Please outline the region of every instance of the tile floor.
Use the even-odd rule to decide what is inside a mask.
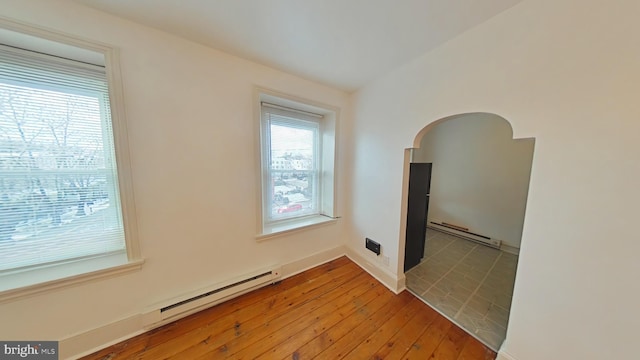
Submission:
[[[433,307],[482,341],[494,350],[498,350],[505,337],[518,257],[514,255],[428,228],[424,257],[421,263],[406,273],[407,287]]]

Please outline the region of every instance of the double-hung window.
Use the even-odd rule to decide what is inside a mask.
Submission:
[[[0,292],[95,271],[128,263],[132,256],[127,250],[118,176],[107,72],[104,64],[72,59],[27,48],[21,48],[11,44],[0,44],[0,276],[3,282]],[[63,53],[73,47],[16,33],[15,36],[45,44],[47,48],[62,49]],[[71,53],[88,54],[90,58],[103,59],[105,55],[78,48]]]
[[[304,216],[320,214],[319,201],[319,192],[320,164],[319,157],[321,149],[320,138],[320,121],[322,117],[318,115],[289,110],[269,104],[262,103],[263,111],[266,151],[264,151],[265,175],[265,193],[264,212],[267,223]]]
[[[281,232],[330,221],[335,218],[334,195],[334,181],[335,129],[336,115],[335,111],[298,102],[285,100],[279,97],[262,94],[260,103],[261,175],[261,222],[259,232],[261,236],[269,236]]]

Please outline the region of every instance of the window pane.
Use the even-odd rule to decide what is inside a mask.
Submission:
[[[270,179],[271,194],[270,215],[273,220],[288,218],[317,213],[317,141],[318,133],[317,128],[305,126],[303,122],[296,124],[289,121],[289,123],[272,122],[270,126]]]
[[[32,84],[26,86],[0,78],[0,271],[10,269],[115,251],[124,250],[124,234],[119,208],[109,118],[107,95],[99,92],[57,89],[51,86],[42,87]]]

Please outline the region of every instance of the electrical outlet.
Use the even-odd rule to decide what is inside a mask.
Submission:
[[[387,266],[389,266],[390,261],[389,256],[383,255],[382,258],[382,263]]]

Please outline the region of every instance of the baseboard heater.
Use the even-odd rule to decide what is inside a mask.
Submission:
[[[143,324],[145,328],[152,328],[163,325],[233,298],[266,285],[271,284],[277,281],[281,278],[281,271],[280,267],[275,267],[258,271],[221,283],[219,283],[156,305],[149,308],[142,314]]]
[[[501,245],[501,240],[495,239],[479,234],[469,231],[469,229],[459,226],[442,222],[438,222],[430,221],[427,227],[440,231],[464,238],[493,248],[499,249]]]

